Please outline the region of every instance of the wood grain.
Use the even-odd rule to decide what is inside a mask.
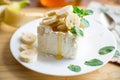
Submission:
[[[51,76],[38,73],[30,70],[26,68],[17,62],[12,55],[10,51],[10,45],[9,47],[10,42],[10,39],[14,32],[15,31],[8,31],[0,30],[0,80],[57,80],[55,79],[60,80],[120,80],[120,65],[112,64],[113,63],[108,63],[104,66],[97,70],[83,75],[68,77],[63,77]],[[39,11],[43,12],[47,10],[45,10],[39,9],[39,10]],[[33,11],[37,11],[38,9],[33,9],[34,10],[30,9]]]

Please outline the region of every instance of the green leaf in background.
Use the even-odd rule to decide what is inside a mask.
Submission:
[[[88,61],[84,61],[86,62],[83,64],[90,66],[99,66],[103,64],[104,63],[100,60],[95,58],[96,59],[92,59]]]
[[[80,24],[84,27],[89,27],[90,25],[88,21],[84,18],[81,18],[80,20]]]
[[[117,49],[113,57],[114,58],[119,58],[120,57],[120,53]]]
[[[84,34],[82,30],[75,26],[73,26],[70,30],[71,33],[77,35],[84,36]]]
[[[120,10],[116,11],[113,13],[117,16],[120,16]]]
[[[117,22],[116,25],[120,26],[120,22]]]
[[[78,65],[76,65],[70,64],[68,67],[69,70],[76,72],[80,72],[81,71],[81,67]]]
[[[99,7],[100,12],[101,12],[105,13],[109,11],[109,9],[105,7],[101,7],[100,9]]]
[[[106,46],[102,48],[99,50],[99,54],[101,55],[104,55],[109,53],[115,49],[115,47],[113,46]]]
[[[78,7],[74,6],[73,7],[73,13],[75,13],[80,17],[81,17],[93,14],[93,11],[91,10],[87,10],[79,9]]]
[[[85,10],[85,11],[87,15],[89,15],[93,14],[93,11],[88,9]]]

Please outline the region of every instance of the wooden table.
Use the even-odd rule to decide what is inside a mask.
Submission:
[[[7,30],[7,31],[0,30],[0,80],[57,80],[55,79],[60,80],[120,80],[120,65],[109,63],[108,63],[104,66],[97,70],[89,73],[77,76],[67,77],[63,77],[51,76],[38,73],[30,70],[24,67],[15,60],[10,51],[10,46],[9,48],[10,40],[10,39],[12,35],[14,32],[15,31],[11,31]],[[38,9],[31,9],[27,11],[40,11],[42,12],[47,11],[42,8]]]

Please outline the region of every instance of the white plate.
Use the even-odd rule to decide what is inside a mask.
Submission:
[[[115,46],[115,49],[116,47],[116,41],[112,34],[109,30],[98,23],[92,20],[88,20],[90,21],[90,27],[86,28],[85,33],[85,35],[82,41],[79,45],[80,45],[80,48],[76,58],[74,59],[67,59],[57,60],[52,56],[39,56],[37,62],[31,63],[25,63],[19,60],[19,53],[20,53],[19,49],[20,43],[21,45],[20,38],[21,34],[26,31],[27,32],[31,32],[37,35],[37,26],[38,26],[41,19],[37,19],[39,20],[35,20],[24,25],[15,32],[11,39],[10,43],[10,47],[12,54],[19,63],[20,63],[27,68],[31,69],[32,70],[37,72],[46,74],[50,75],[59,76],[70,76],[79,75],[93,71],[101,67],[107,63],[112,57],[114,54],[116,49],[115,50],[110,53],[106,55],[100,55],[99,56],[98,51],[101,47],[108,46]],[[84,62],[88,60],[92,59],[94,58],[98,58],[100,60],[104,62],[104,64],[100,66],[93,67],[85,65],[84,66]],[[81,67],[81,71],[79,72],[75,72],[71,71],[66,67],[71,64],[80,65]]]

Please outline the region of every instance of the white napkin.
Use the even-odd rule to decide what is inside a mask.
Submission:
[[[119,32],[120,35],[120,7],[117,7],[113,6],[115,7],[108,5],[107,5],[97,2],[92,2],[88,5],[87,9],[92,9],[94,11],[94,15],[92,17],[93,19],[99,22],[100,22],[100,14],[103,12],[105,12],[109,14],[114,20],[116,24],[115,29],[116,27],[117,32]],[[113,30],[112,32],[113,34],[116,38],[118,45],[118,49],[113,57],[110,61],[112,62],[119,63],[120,65],[120,38],[116,32]]]

